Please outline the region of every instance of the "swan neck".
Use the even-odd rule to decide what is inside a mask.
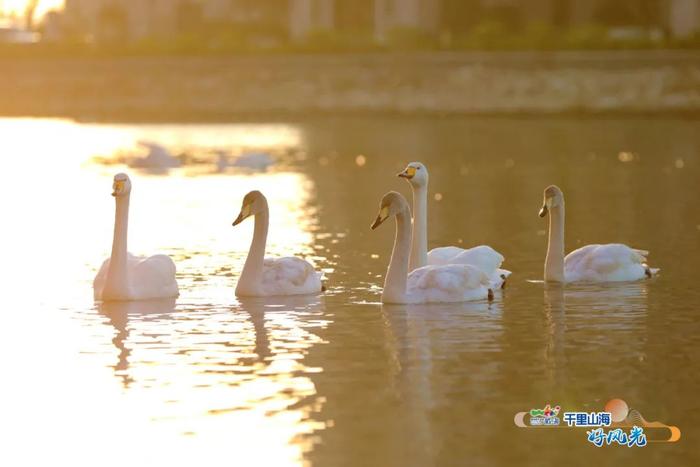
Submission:
[[[546,281],[565,282],[564,271],[564,227],[565,211],[563,203],[551,209],[549,219],[549,228],[548,245],[544,273]]]
[[[396,217],[396,234],[390,262],[384,284],[383,297],[385,301],[398,302],[404,302],[406,297],[407,277],[408,276],[410,240],[411,230],[410,217],[407,212],[400,212]]]
[[[254,232],[248,254],[236,290],[238,294],[249,295],[257,295],[262,293],[262,285],[264,258],[269,225],[269,209],[266,201],[264,201],[264,208],[254,216]]]
[[[114,273],[118,269],[126,271],[126,267],[128,246],[128,236],[129,204],[129,196],[116,198],[116,204],[114,232],[110,265],[110,272]]]
[[[413,270],[423,266],[427,265],[427,198],[428,193],[427,186],[422,186],[418,187],[413,187],[412,193],[413,197],[413,225],[409,269]]]

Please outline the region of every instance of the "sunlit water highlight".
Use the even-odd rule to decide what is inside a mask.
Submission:
[[[645,452],[593,451],[581,433],[518,432],[511,421],[516,412],[553,403],[572,408],[596,410],[611,397],[622,397],[647,418],[676,424],[691,437],[699,420],[697,273],[700,239],[699,169],[700,123],[669,121],[368,120],[344,119],[299,124],[133,125],[80,124],[61,120],[0,119],[2,225],[0,283],[4,292],[0,331],[3,377],[4,465],[31,465],[70,460],[72,465],[411,465],[567,463],[572,451],[602,465],[618,464],[624,456],[689,466],[698,456],[687,444],[649,447]],[[495,303],[418,306],[382,306],[377,303],[393,237],[393,226],[369,232],[381,195],[392,188],[408,194],[407,185],[393,175],[410,160],[422,160],[431,168],[430,245],[489,243],[504,253],[514,278]],[[544,185],[558,182],[567,193],[567,250],[586,243],[620,241],[651,250],[651,261],[664,272],[656,281],[616,286],[548,287],[541,283],[545,224],[536,216]],[[113,218],[111,178],[117,170],[129,171],[134,183],[130,224],[130,250],[136,253],[167,253],[176,260],[182,296],[176,301],[94,305],[91,280],[110,249]],[[271,220],[268,254],[305,256],[325,272],[329,289],[325,296],[240,302],[232,295],[252,234],[252,222],[231,227],[245,192],[261,189],[270,200]],[[188,166],[156,174],[94,162],[129,150],[140,140],[158,141],[174,153],[255,149],[272,153],[277,163],[266,172],[230,171],[220,174]]]

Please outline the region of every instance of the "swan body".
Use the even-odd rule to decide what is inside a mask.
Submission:
[[[634,281],[652,277],[658,273],[659,269],[649,267],[646,262],[649,252],[645,250],[635,249],[623,244],[595,244],[584,246],[564,256],[564,223],[565,213],[563,192],[557,187],[553,185],[544,190],[544,204],[540,212],[540,218],[550,214],[549,225],[548,247],[545,263],[545,281],[562,282],[583,282],[600,283]]]
[[[467,264],[475,266],[486,274],[493,288],[502,288],[508,276],[510,276],[511,272],[500,267],[505,259],[503,256],[491,247],[486,245],[481,245],[467,249],[452,246],[446,247],[438,247],[428,252],[427,259],[429,265],[454,264]]]
[[[599,245],[595,244],[585,246],[570,253],[564,258],[564,273],[566,282],[610,282],[633,281],[643,279],[658,273],[658,269],[647,267],[646,262],[649,251],[635,249],[623,244],[607,244]]]
[[[507,278],[512,272],[500,268],[505,258],[490,246],[482,245],[467,249],[452,246],[435,248],[429,251],[427,249],[427,203],[429,174],[425,165],[419,162],[411,162],[398,176],[406,179],[411,186],[413,197],[413,225],[411,251],[411,256],[409,266],[411,270],[427,265],[466,264],[471,265],[483,271],[489,279],[491,287],[500,288],[504,286]]]
[[[115,226],[111,257],[105,260],[93,282],[94,296],[95,300],[110,301],[127,301],[177,297],[179,293],[178,286],[175,278],[176,268],[171,258],[165,255],[156,255],[148,257],[138,257],[127,253],[128,214],[131,186],[131,182],[126,174],[117,174],[114,178],[113,193],[116,203]]]
[[[246,169],[253,171],[266,171],[274,163],[274,159],[269,154],[262,152],[245,153],[237,158],[236,159],[231,166]]]
[[[409,272],[409,262],[411,229],[410,210],[405,198],[396,192],[389,192],[383,198],[380,207],[380,211],[371,229],[375,229],[391,216],[396,216],[396,235],[390,263],[388,268],[381,299],[385,303],[409,304],[455,302],[489,299],[493,298],[489,278],[480,270],[471,264],[426,265]]]
[[[255,297],[315,294],[323,291],[322,278],[322,273],[316,271],[310,263],[302,259],[294,257],[272,258],[264,258],[267,235],[269,224],[269,210],[267,201],[263,194],[258,191],[252,191],[244,197],[242,209],[233,226],[237,225],[249,216],[255,216],[254,235],[249,252],[236,288],[236,295],[240,297],[250,296]]]
[[[156,143],[145,141],[140,141],[139,144],[148,150],[148,153],[143,157],[133,159],[129,161],[129,166],[133,168],[148,169],[167,169],[180,167],[181,163],[176,157],[172,156],[166,148]]]

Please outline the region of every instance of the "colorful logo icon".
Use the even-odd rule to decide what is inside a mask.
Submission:
[[[552,407],[548,404],[542,409],[538,409],[534,408],[530,410],[529,415],[530,415],[529,422],[531,426],[553,425],[557,425],[561,422],[557,416],[561,409],[559,405]]]

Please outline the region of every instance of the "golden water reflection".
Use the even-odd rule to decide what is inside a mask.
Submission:
[[[311,417],[323,404],[309,375],[322,370],[304,363],[310,347],[323,343],[315,333],[326,326],[323,302],[317,297],[269,302],[237,302],[232,294],[252,237],[253,222],[231,227],[245,193],[256,188],[267,195],[271,212],[267,252],[274,256],[296,254],[318,262],[324,260],[314,247],[313,233],[317,226],[313,182],[305,174],[279,169],[260,174],[238,173],[189,177],[187,171],[175,171],[167,177],[91,163],[96,154],[112,153],[144,136],[173,146],[211,146],[282,147],[299,144],[296,129],[280,125],[243,125],[235,128],[158,126],[85,125],[59,120],[0,119],[4,174],[1,195],[12,202],[2,207],[15,224],[2,232],[2,284],[12,284],[3,306],[13,311],[0,318],[7,361],[5,378],[13,383],[2,396],[24,401],[2,418],[16,429],[17,442],[2,456],[10,459],[21,451],[30,464],[45,464],[72,445],[75,465],[122,465],[132,462],[130,452],[150,459],[149,463],[176,465],[221,461],[225,451],[240,465],[299,465],[313,443],[313,433],[325,426]],[[91,304],[91,281],[101,263],[110,253],[114,211],[111,187],[115,171],[129,171],[134,185],[130,215],[129,250],[137,254],[166,253],[177,262],[181,297],[176,301]],[[26,444],[32,439],[50,440],[47,449],[37,450]]]

